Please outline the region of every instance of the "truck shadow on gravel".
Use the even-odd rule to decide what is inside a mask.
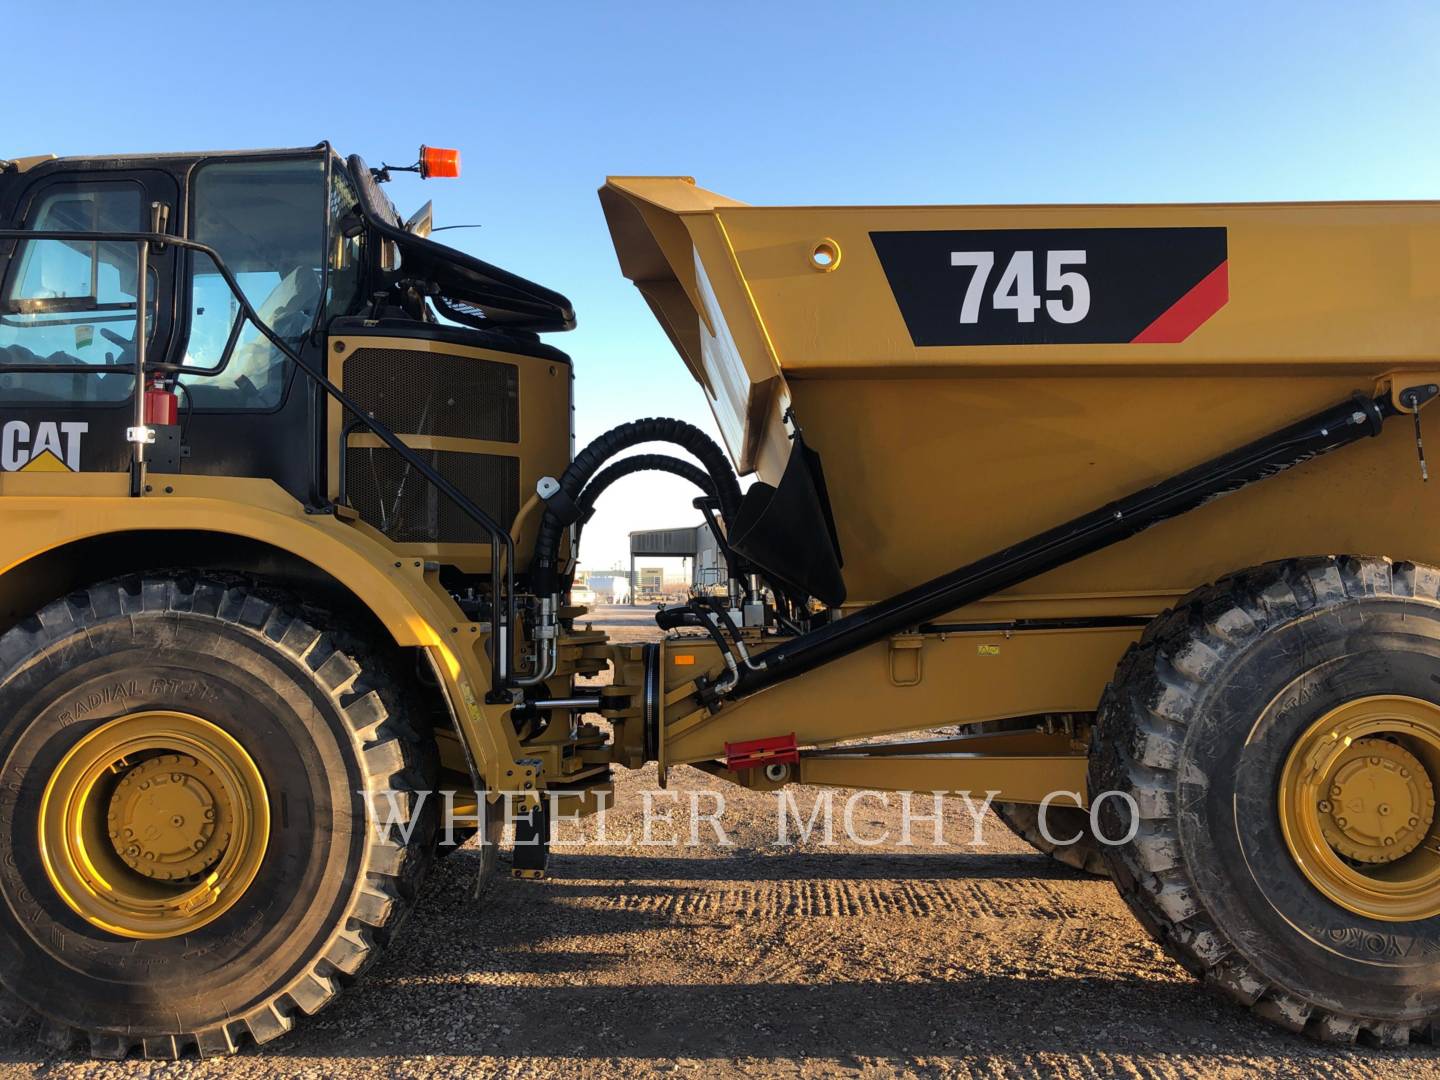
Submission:
[[[350,994],[267,1053],[283,1057],[335,1056],[392,1059],[424,1055],[497,1058],[702,1060],[889,1059],[990,1055],[1019,1062],[1035,1052],[1086,1057],[1184,1054],[1237,1058],[1275,1057],[1302,1068],[1329,1071],[1342,1060],[1440,1064],[1440,1056],[1426,1046],[1399,1052],[1337,1050],[1285,1034],[1210,994],[1151,946],[1127,913],[1114,911],[1112,886],[1036,856],[1002,853],[939,855],[797,851],[702,858],[637,856],[559,854],[552,863],[556,877],[537,885],[501,877],[477,910],[467,900],[475,855],[462,851],[439,867],[413,920],[385,960]],[[861,923],[879,932],[862,946],[883,955],[921,948],[916,920],[940,920],[957,938],[953,963],[887,977],[847,934]],[[1013,912],[985,894],[1006,891],[1044,935],[1050,922],[1071,932],[1029,955],[976,962],[988,943],[964,934],[977,922],[1000,934]],[[1105,933],[1125,943],[1138,960],[1117,961]],[[1101,898],[1111,913],[1093,911],[1085,896]]]
[[[865,1062],[979,1057],[1026,1071],[1038,1054],[1084,1062],[1083,1070],[1109,1072],[1123,1061],[1184,1056],[1192,1066],[1271,1059],[1303,1074],[1366,1071],[1371,1065],[1440,1068],[1440,1055],[1426,1046],[1397,1052],[1335,1050],[1278,1031],[1206,992],[1150,945],[1104,883],[1031,855],[739,851],[724,857],[558,854],[552,880],[529,884],[501,875],[478,907],[468,896],[479,857],[467,849],[439,863],[414,914],[384,958],[334,1004],[273,1044],[245,1052],[287,1072],[323,1059],[385,1061],[484,1058],[488,1067],[624,1059],[724,1063],[810,1059]],[[75,1057],[36,1048],[29,1024],[0,1036],[0,1062],[60,1064]],[[197,1068],[224,1076],[221,1060]]]

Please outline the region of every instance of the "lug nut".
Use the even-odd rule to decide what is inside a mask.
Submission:
[[[1317,809],[1322,813],[1329,813],[1332,807],[1330,802],[1327,800],[1321,800],[1317,805]]]

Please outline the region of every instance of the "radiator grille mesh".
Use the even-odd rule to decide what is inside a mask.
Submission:
[[[486,543],[489,537],[481,528],[389,448],[350,447],[345,453],[346,485],[349,501],[362,518],[397,543]],[[441,451],[417,451],[442,475],[507,529],[517,513],[519,501],[519,458],[485,454]]]
[[[496,361],[405,349],[360,348],[344,361],[342,388],[368,412],[398,433],[509,442],[519,442],[518,366]]]

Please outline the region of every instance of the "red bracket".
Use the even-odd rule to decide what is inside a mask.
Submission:
[[[725,743],[726,767],[733,772],[771,764],[798,764],[799,754],[795,733],[786,735],[733,743]]]

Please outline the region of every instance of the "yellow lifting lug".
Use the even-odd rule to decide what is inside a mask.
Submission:
[[[1376,390],[1381,393],[1388,391],[1395,409],[1403,413],[1417,413],[1427,404],[1440,395],[1440,372],[1393,372],[1380,379]]]
[[[925,643],[924,635],[917,633],[895,635],[890,639],[889,662],[890,683],[898,687],[914,686],[919,684],[923,677],[923,647]]]

